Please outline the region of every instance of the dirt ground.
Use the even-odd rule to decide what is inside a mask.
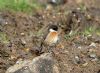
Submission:
[[[34,51],[32,50],[37,48],[40,46],[42,34],[44,33],[46,26],[48,26],[52,24],[56,24],[58,25],[60,30],[61,30],[60,37],[60,42],[54,50],[55,55],[55,59],[58,61],[59,65],[58,64],[60,72],[61,73],[100,73],[100,32],[98,33],[95,32],[90,35],[84,35],[79,32],[81,32],[85,30],[85,28],[90,27],[95,27],[95,29],[100,29],[100,8],[96,7],[91,7],[81,10],[78,7],[77,9],[77,5],[74,7],[68,7],[69,3],[68,5],[63,5],[49,9],[45,10],[40,10],[35,13],[36,14],[30,15],[21,12],[5,11],[0,11],[0,73],[5,73],[6,69],[13,65],[19,59],[31,59],[37,56]],[[73,35],[73,33],[80,33],[76,35]],[[73,32],[72,34],[70,37],[69,34],[71,34],[71,30]],[[74,5],[74,3],[73,3],[69,5]]]

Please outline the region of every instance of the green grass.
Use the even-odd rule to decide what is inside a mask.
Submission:
[[[93,34],[98,35],[100,36],[100,29],[96,29],[95,27],[89,27],[85,29],[82,33],[82,34],[86,36],[91,35]]]
[[[42,8],[42,6],[35,0],[0,0],[0,10],[10,10],[19,11],[26,12],[30,12],[34,10],[36,10]],[[30,3],[30,1],[31,1],[31,2]]]
[[[70,34],[65,34],[64,38],[67,39],[74,39],[72,38],[78,35],[82,35],[87,36],[92,35],[96,35],[100,36],[100,29],[96,29],[95,27],[88,27],[86,28],[84,29],[86,30],[79,32],[80,31],[76,32],[74,31]]]
[[[86,36],[93,34],[95,32],[95,28],[91,27],[87,28],[85,28],[85,30],[81,33]]]

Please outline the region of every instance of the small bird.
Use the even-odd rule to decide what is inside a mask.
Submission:
[[[51,47],[55,46],[58,40],[59,40],[58,33],[58,26],[56,25],[51,25],[48,30],[49,30],[49,32],[45,37],[42,43],[41,44],[41,51],[45,52],[43,50],[45,49],[43,47],[45,46],[45,48],[48,52],[49,51],[53,49]],[[46,49],[46,48],[47,48],[48,49]]]

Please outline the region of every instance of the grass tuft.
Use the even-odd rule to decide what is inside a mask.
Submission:
[[[82,34],[86,36],[94,34],[99,35],[100,35],[100,29],[96,29],[95,27],[89,27],[85,29],[82,33]]]

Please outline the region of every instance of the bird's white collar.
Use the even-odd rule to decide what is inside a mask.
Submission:
[[[51,29],[48,31],[53,32],[57,32],[55,30]]]

